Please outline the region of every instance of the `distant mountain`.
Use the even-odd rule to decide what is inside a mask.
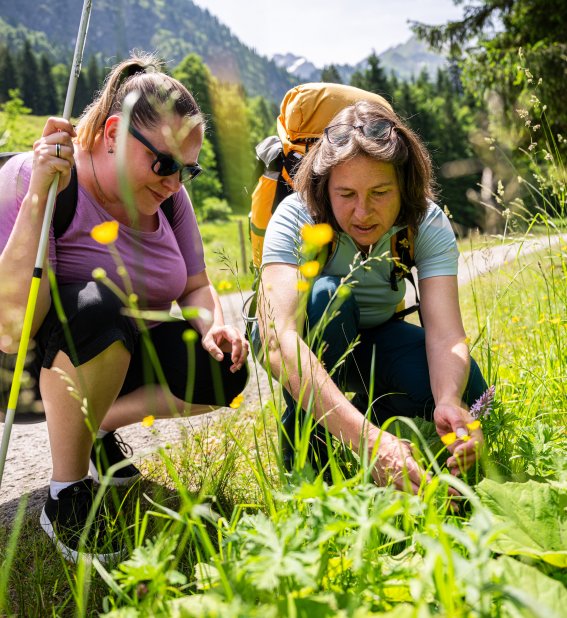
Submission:
[[[432,79],[434,78],[438,69],[446,67],[447,63],[446,57],[431,50],[426,43],[412,36],[407,42],[390,48],[378,56],[382,65],[388,73],[393,71],[400,79],[408,80],[413,76],[417,77],[425,68]]]
[[[263,95],[279,103],[285,92],[296,83],[320,80],[321,70],[308,60],[290,53],[277,55],[270,60],[244,44],[210,12],[199,7],[191,0],[96,0],[93,5],[85,52],[86,60],[93,54],[99,54],[107,66],[124,57],[134,48],[157,52],[173,66],[192,51],[200,56],[219,80],[242,84],[249,95]],[[55,62],[70,62],[80,19],[82,4],[79,0],[0,0],[0,44],[5,43],[14,51],[20,49],[25,38],[31,39],[34,50],[47,53]],[[433,78],[438,67],[444,64],[445,58],[428,50],[424,43],[412,38],[406,43],[390,48],[379,56],[385,69],[407,79],[426,68]],[[341,65],[337,67],[344,82],[348,84],[354,71],[366,68],[366,59],[355,65]]]
[[[278,102],[294,81],[286,71],[242,43],[232,32],[207,10],[202,9],[189,0],[96,0],[93,5],[84,58],[99,53],[108,65],[125,56],[134,48],[150,51],[155,50],[173,66],[188,54],[194,52],[201,56],[214,75],[221,80],[243,84],[248,94],[266,96]],[[20,48],[24,38],[29,37],[36,51],[46,51],[54,61],[69,62],[72,56],[83,2],[75,0],[0,0],[0,43],[7,43],[12,50]]]
[[[419,40],[415,37],[411,37],[408,41],[390,48],[378,55],[382,66],[388,74],[393,72],[401,79],[408,80],[417,75],[425,68],[433,79],[438,69],[445,66],[447,61],[444,56],[430,50],[426,43]],[[321,75],[322,67],[318,68],[305,58],[288,53],[274,55],[273,60],[280,67],[285,69],[300,81],[318,81]],[[364,70],[367,66],[367,60],[365,59],[354,65],[336,65],[344,83],[349,83],[353,73],[359,70]]]
[[[271,58],[276,64],[279,67],[283,68],[299,80],[304,82],[311,81],[314,75],[320,75],[321,71],[312,63],[303,57],[299,57],[289,53],[285,54],[276,54]]]

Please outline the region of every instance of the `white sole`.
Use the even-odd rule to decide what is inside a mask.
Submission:
[[[105,481],[107,485],[116,486],[127,486],[132,484],[141,477],[141,472],[135,475],[130,477],[125,477],[123,478],[114,476],[110,477],[105,477]],[[93,479],[96,483],[101,484],[100,476],[97,469],[95,464],[89,459],[89,471]]]
[[[77,563],[79,558],[80,552],[72,549],[63,544],[57,537],[52,524],[43,507],[40,517],[40,524],[45,532],[50,538],[55,545],[57,549],[68,562]],[[82,553],[83,559],[91,560],[95,558],[103,564],[117,561],[122,556],[123,552],[117,552],[105,554],[91,554],[84,552],[86,553]]]

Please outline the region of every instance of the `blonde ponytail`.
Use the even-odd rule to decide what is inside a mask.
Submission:
[[[198,116],[197,123],[204,123],[201,113],[191,93],[177,80],[163,73],[163,64],[156,55],[142,52],[133,52],[131,57],[114,66],[105,81],[102,89],[95,100],[86,107],[80,118],[76,129],[78,141],[82,148],[91,151],[97,137],[102,131],[108,117],[121,111],[124,99],[131,91],[137,91],[139,97],[132,111],[132,121],[134,125],[154,126],[159,123],[162,111],[159,107],[166,104],[179,116]]]

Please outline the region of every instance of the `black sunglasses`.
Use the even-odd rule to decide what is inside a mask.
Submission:
[[[343,145],[347,143],[352,132],[357,130],[361,132],[366,138],[378,141],[387,140],[390,138],[394,124],[388,120],[381,120],[371,124],[360,125],[338,124],[327,127],[324,131],[325,136],[329,143],[336,145]]]
[[[154,154],[156,158],[153,162],[151,168],[153,172],[160,176],[169,176],[178,172],[180,173],[180,180],[182,183],[191,181],[201,174],[203,170],[199,164],[192,164],[186,165],[176,160],[170,155],[160,152],[134,127],[130,125],[129,131],[132,135]]]

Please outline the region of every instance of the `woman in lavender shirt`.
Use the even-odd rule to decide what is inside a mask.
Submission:
[[[162,73],[154,57],[140,55],[115,66],[97,99],[84,111],[76,130],[63,118],[49,118],[32,154],[15,155],[0,172],[0,279],[3,293],[0,308],[0,348],[5,355],[16,352],[49,187],[56,173],[60,174],[58,193],[69,184],[72,165],[76,166],[78,181],[77,209],[68,229],[57,239],[51,229],[49,256],[70,331],[68,338],[56,314],[45,267],[36,308],[33,330],[35,359],[28,369],[37,382],[37,392],[47,419],[54,471],[40,524],[67,558],[75,560],[80,549],[107,561],[119,549],[103,530],[102,519],[96,516],[86,549],[79,548],[79,539],[93,501],[93,481],[107,476],[109,466],[123,464],[109,479],[111,484],[129,484],[139,477],[139,471],[125,459],[115,430],[151,415],[158,418],[181,414],[198,414],[230,403],[244,388],[248,375],[246,364],[248,346],[240,331],[224,323],[220,301],[206,274],[202,243],[191,202],[183,185],[201,172],[197,162],[204,135],[204,120],[194,98],[180,82]],[[136,321],[124,313],[124,301],[112,291],[112,284],[134,296],[140,309],[169,311],[174,300],[182,307],[198,307],[206,310],[194,319],[148,323],[147,336]],[[126,140],[127,179],[135,209],[127,208],[119,182],[117,154],[124,99],[134,91],[138,97],[132,109]],[[90,237],[93,227],[118,221],[118,234],[113,244],[126,270],[118,267],[109,246]],[[79,401],[70,395],[65,375],[88,403],[88,424]],[[93,277],[94,269],[104,269],[111,285]],[[160,205],[172,197],[172,215],[166,217]],[[153,345],[163,376],[147,351]],[[194,329],[195,346],[188,345],[186,330]]]

